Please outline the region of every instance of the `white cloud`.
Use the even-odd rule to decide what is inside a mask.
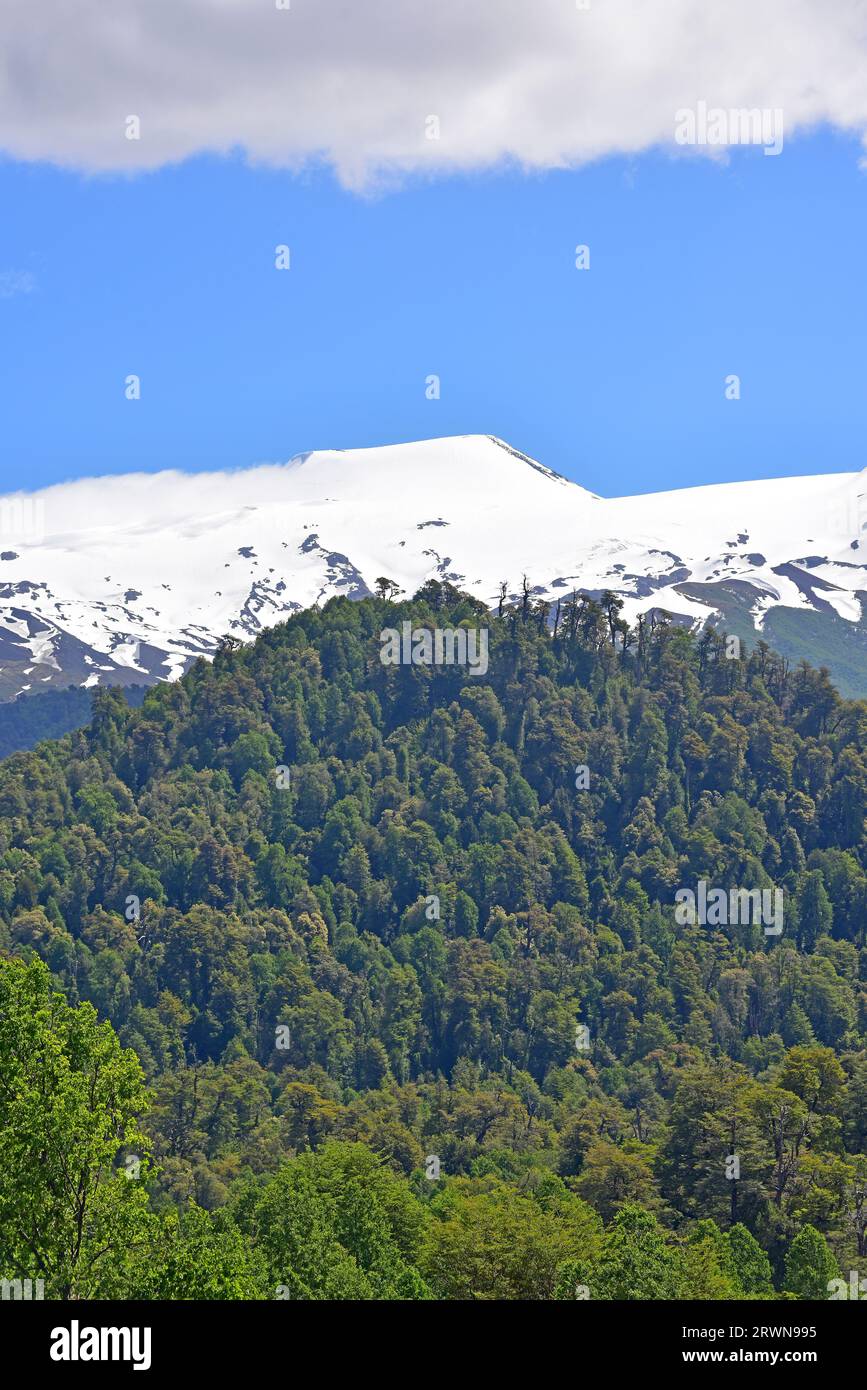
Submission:
[[[291,0],[291,9],[279,10],[274,0],[8,0],[0,21],[0,148],[17,159],[49,161],[93,172],[150,169],[201,152],[243,149],[249,158],[291,168],[325,158],[346,185],[357,187],[404,172],[481,168],[509,158],[531,168],[564,167],[610,154],[674,144],[675,111],[695,106],[782,108],[787,141],[797,130],[824,121],[864,137],[867,127],[867,2],[856,0],[592,0],[589,12],[570,0]],[[126,118],[140,117],[141,139],[126,139]],[[439,117],[441,139],[426,139],[426,117]]]

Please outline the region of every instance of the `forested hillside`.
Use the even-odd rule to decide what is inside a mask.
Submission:
[[[571,598],[556,614],[531,599],[500,613],[433,581],[408,602],[332,600],[148,693],[138,711],[113,691],[96,691],[92,725],[0,765],[0,1276],[46,1278],[46,1296],[370,1298],[828,1298],[828,1280],[867,1269],[867,840],[867,703],[841,701],[824,671],[791,669],[763,645],[744,655],[711,630],[698,639],[662,620],[627,630],[615,599]],[[383,665],[380,633],[409,619],[417,627],[489,629],[487,673],[446,665]],[[784,929],[680,921],[674,895],[701,882],[726,890],[781,889]],[[80,1167],[45,1159],[80,1148]]]
[[[71,685],[68,689],[55,689],[36,694],[20,695],[14,700],[0,703],[0,757],[6,757],[14,752],[32,747],[45,738],[59,738],[71,730],[85,725],[90,719],[93,694],[92,689]],[[129,705],[136,707],[142,703],[146,686],[131,686],[123,689],[123,696]]]

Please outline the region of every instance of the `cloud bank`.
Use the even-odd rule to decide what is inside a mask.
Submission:
[[[784,112],[786,138],[822,121],[863,138],[867,135],[867,0],[599,0],[510,0],[288,0],[201,0],[7,0],[0,16],[0,149],[16,159],[43,160],[89,172],[150,170],[204,152],[243,151],[250,160],[291,169],[324,160],[346,186],[361,189],[402,174],[479,169],[510,160],[530,169],[568,168],[605,156],[675,145],[675,112],[702,102],[725,108],[779,108]]]

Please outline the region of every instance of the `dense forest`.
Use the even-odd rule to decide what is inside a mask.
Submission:
[[[659,616],[628,629],[613,596],[566,598],[555,612],[531,596],[493,612],[447,585],[431,581],[410,601],[336,599],[196,666],[178,683],[153,688],[134,711],[118,691],[96,690],[90,725],[0,763],[0,1278],[44,1280],[46,1297],[369,1299],[631,1299],[828,1298],[830,1280],[867,1273],[867,763],[867,702],[841,700],[824,671],[789,666],[761,642],[749,653],[711,628],[696,637]],[[487,671],[445,664],[382,664],[380,633],[408,622],[426,629],[488,629]],[[675,895],[702,882],[719,890],[781,890],[783,931],[769,935],[761,921],[682,920]]]

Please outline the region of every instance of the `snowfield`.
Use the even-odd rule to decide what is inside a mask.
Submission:
[[[830,615],[857,625],[867,589],[867,476],[851,473],[708,486],[608,500],[584,490],[491,436],[466,436],[362,450],[311,452],[284,463],[226,472],[187,474],[175,471],[86,479],[0,499],[0,692],[3,698],[56,685],[148,682],[178,677],[198,655],[210,654],[225,633],[247,640],[297,609],[341,593],[357,599],[372,591],[377,576],[386,575],[410,594],[429,577],[443,578],[494,605],[502,579],[516,595],[525,572],[537,594],[555,601],[575,588],[594,594],[609,588],[624,596],[627,620],[655,607],[697,627],[718,611],[719,584],[733,585],[759,631],[776,607]]]

